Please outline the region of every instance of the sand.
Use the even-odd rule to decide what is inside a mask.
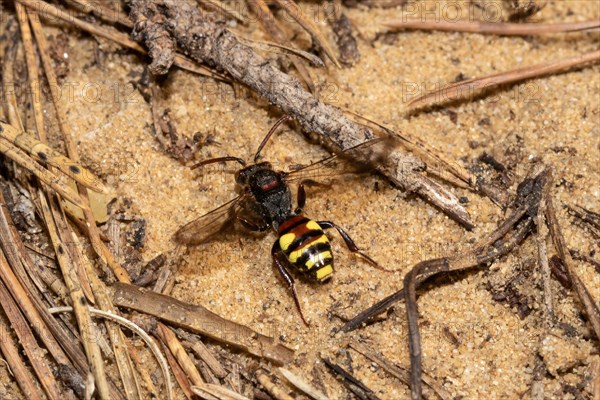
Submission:
[[[587,231],[574,224],[562,204],[576,205],[600,211],[598,152],[600,148],[600,76],[598,66],[511,85],[475,99],[405,118],[409,98],[462,76],[468,78],[580,54],[598,48],[598,33],[561,34],[522,38],[453,33],[406,32],[389,35],[377,22],[423,11],[421,2],[404,9],[350,9],[347,13],[360,33],[361,61],[353,68],[310,70],[326,101],[362,113],[422,140],[454,163],[469,168],[484,151],[510,166],[515,183],[522,179],[533,161],[541,161],[553,168],[554,182],[553,194],[568,245],[588,255],[599,247]],[[398,305],[386,320],[348,334],[334,334],[343,321],[401,287],[404,274],[418,261],[466,250],[474,240],[493,230],[504,213],[489,200],[463,189],[452,189],[456,195],[468,197],[467,209],[477,226],[469,233],[421,198],[400,191],[378,176],[357,179],[344,179],[328,188],[309,188],[305,215],[318,220],[332,220],[346,229],[358,245],[385,267],[399,271],[391,275],[374,269],[349,253],[338,235],[330,232],[337,266],[334,279],[325,285],[298,282],[299,299],[312,327],[305,328],[284,285],[271,265],[270,248],[277,236],[228,235],[223,241],[190,248],[178,270],[173,296],[185,301],[204,305],[213,311],[280,340],[297,351],[297,359],[289,368],[317,385],[324,385],[331,399],[346,399],[345,391],[325,369],[319,359],[322,354],[346,366],[345,342],[359,339],[398,365],[409,366],[404,305]],[[492,266],[437,282],[419,296],[424,370],[456,398],[516,399],[529,397],[537,357],[541,357],[549,372],[542,377],[545,399],[592,398],[592,363],[599,364],[598,345],[573,293],[552,280],[557,318],[588,335],[568,337],[559,329],[545,329],[541,280],[534,241],[530,237],[519,249]],[[152,133],[150,108],[130,82],[143,70],[143,59],[115,49],[110,43],[71,31],[64,52],[69,68],[62,85],[72,84],[73,94],[64,98],[84,163],[104,179],[120,197],[128,198],[148,224],[143,257],[148,260],[175,247],[169,238],[181,225],[234,197],[234,166],[209,168],[195,173],[163,153]],[[234,97],[231,87],[174,69],[165,83],[167,106],[180,134],[190,137],[197,133],[213,136],[219,144],[202,147],[196,159],[232,155],[249,160],[278,113],[246,92]],[[283,128],[266,147],[262,156],[283,170],[290,164],[315,162],[329,154],[290,128]],[[351,350],[353,373],[383,399],[408,399],[408,388]],[[579,1],[550,2],[534,19],[541,21],[579,21],[600,18],[599,2]],[[525,299],[530,314],[520,319],[518,308],[493,299],[494,291],[501,290],[525,273],[526,281],[515,284],[515,291]],[[577,261],[576,270],[597,302],[600,298],[600,276],[591,265]],[[449,4],[427,1],[427,6],[443,18]],[[253,27],[237,29],[248,37],[265,38]],[[463,10],[472,10],[467,2],[449,2]],[[304,9],[319,13],[319,5],[311,2]],[[8,395],[20,398],[13,384]],[[0,364],[0,374],[6,377],[6,369]]]

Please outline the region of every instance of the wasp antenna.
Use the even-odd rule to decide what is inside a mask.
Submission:
[[[224,157],[219,157],[206,160],[200,162],[195,164],[190,167],[193,170],[209,164],[220,162],[222,162],[235,161],[239,163],[243,166],[247,165],[246,164],[244,160],[240,158],[232,156],[228,156]]]
[[[254,157],[254,162],[257,162],[258,159],[261,151],[265,145],[272,135],[282,123],[286,121],[291,119],[291,116],[287,115],[284,115],[284,116],[278,119],[269,131],[259,146],[257,151]]]

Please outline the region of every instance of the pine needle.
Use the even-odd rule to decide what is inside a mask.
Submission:
[[[457,32],[463,32],[512,36],[537,35],[552,33],[557,33],[574,32],[600,28],[600,20],[594,20],[581,22],[567,23],[516,23],[496,22],[474,21],[459,21],[433,20],[429,21],[408,19],[410,20],[393,20],[382,22],[385,26],[396,29],[427,30],[431,30]]]
[[[484,89],[487,89],[501,85],[538,77],[593,63],[600,61],[600,51],[595,51],[570,58],[562,60],[548,62],[476,78],[470,79],[446,86],[433,92],[419,97],[411,101],[408,106],[413,109],[420,108],[424,106],[429,106],[459,99],[473,97],[474,92]]]

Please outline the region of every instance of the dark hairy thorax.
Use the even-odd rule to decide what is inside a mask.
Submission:
[[[288,186],[279,172],[274,171],[268,163],[261,163],[245,168],[239,175],[238,182],[242,185],[248,187],[256,201],[259,214],[263,219],[275,228],[292,215],[291,208],[291,194]]]

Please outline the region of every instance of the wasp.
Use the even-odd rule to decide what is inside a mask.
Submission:
[[[342,156],[380,142],[382,139],[373,139],[346,151],[341,155],[329,157],[315,163],[288,172],[276,171],[269,162],[258,162],[260,152],[273,133],[290,116],[284,116],[275,123],[261,143],[254,157],[254,162],[250,165],[240,158],[230,156],[214,158],[200,162],[191,168],[197,168],[211,163],[235,161],[242,165],[242,169],[236,171],[235,178],[240,194],[232,200],[186,224],[175,233],[174,240],[179,243],[189,245],[197,245],[206,242],[236,223],[240,224],[251,231],[263,232],[272,229],[277,233],[278,237],[271,249],[273,262],[289,289],[304,325],[308,324],[303,314],[297,294],[295,283],[289,269],[294,269],[309,280],[321,283],[328,281],[334,272],[334,259],[330,242],[324,231],[331,228],[336,229],[351,252],[361,257],[375,267],[387,271],[369,256],[361,251],[344,229],[330,221],[316,221],[301,214],[306,202],[305,186],[318,183],[315,178],[330,177],[344,173],[336,169]],[[297,197],[297,207],[293,210],[291,191],[289,185],[293,182],[298,182]]]

